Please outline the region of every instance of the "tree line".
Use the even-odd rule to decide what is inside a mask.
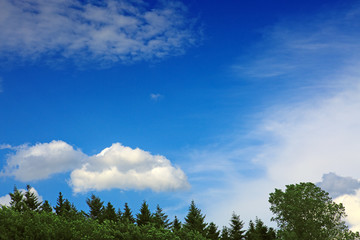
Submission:
[[[52,207],[47,200],[41,203],[28,184],[24,193],[14,187],[14,191],[10,194],[10,206],[1,206],[0,211],[0,239],[118,239],[131,240],[154,239],[167,240],[171,239],[186,240],[273,240],[277,239],[290,240],[349,240],[360,239],[358,233],[351,232],[342,220],[345,215],[345,208],[340,204],[334,203],[326,192],[311,183],[302,183],[286,186],[286,192],[275,188],[275,192],[270,194],[269,201],[271,205],[270,209],[274,214],[273,220],[278,223],[278,229],[268,228],[260,218],[250,221],[247,229],[244,228],[244,223],[234,211],[228,225],[220,229],[214,222],[206,223],[205,216],[192,200],[183,223],[176,217],[171,221],[168,216],[158,204],[154,212],[150,211],[148,203],[144,200],[138,213],[134,214],[126,202],[123,208],[116,211],[111,202],[105,203],[97,196],[93,194],[85,200],[89,208],[88,212],[80,211],[60,192],[57,199],[56,205]]]

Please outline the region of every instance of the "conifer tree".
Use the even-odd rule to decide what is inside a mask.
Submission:
[[[128,203],[125,203],[124,207],[124,211],[122,215],[121,216],[121,221],[124,222],[130,223],[133,224],[135,223],[135,219],[132,214],[132,212],[128,205]]]
[[[57,204],[54,208],[55,211],[58,216],[59,216],[63,215],[64,211],[64,203],[65,201],[61,192],[59,192],[59,195],[57,199]]]
[[[24,199],[24,195],[18,190],[16,186],[14,186],[14,190],[13,193],[9,193],[11,199],[10,203],[10,207],[16,211],[23,212],[25,208]]]
[[[51,213],[52,212],[52,208],[48,201],[49,200],[45,200],[43,204],[41,205],[40,210],[43,212]]]
[[[27,209],[31,211],[38,211],[42,203],[40,202],[39,202],[38,198],[32,190],[32,189],[30,185],[27,185],[27,190],[24,195],[24,203]]]
[[[205,229],[207,225],[204,221],[205,217],[201,212],[202,211],[198,208],[196,206],[193,200],[191,202],[187,216],[185,218],[185,222],[183,226],[186,230],[192,231],[196,231],[200,233],[204,236],[206,235]]]
[[[149,211],[149,207],[145,200],[144,200],[142,204],[140,209],[140,213],[137,214],[136,222],[138,226],[142,226],[147,224],[151,222],[152,219],[150,209]]]
[[[117,221],[118,217],[117,219],[117,213],[116,215],[115,209],[111,203],[109,201],[107,205],[104,209],[103,214],[103,220]]]
[[[103,212],[103,201],[101,201],[99,197],[98,197],[93,194],[92,193],[90,200],[89,197],[86,201],[86,202],[90,209],[89,214],[90,218],[97,220],[101,220]]]
[[[159,205],[157,205],[156,212],[153,214],[152,219],[153,223],[154,221],[155,226],[159,228],[163,228],[168,229],[170,227],[171,223],[169,223],[169,220],[167,215],[163,212],[162,207],[161,209]]]
[[[220,239],[223,240],[230,240],[230,235],[229,228],[225,226],[224,226],[221,232],[221,234]]]
[[[206,229],[206,238],[209,239],[214,240],[218,240],[219,238],[220,232],[218,231],[218,227],[212,222],[211,221]]]
[[[175,218],[173,222],[172,221],[172,226],[171,228],[173,232],[179,231],[181,229],[182,225],[180,221],[178,219],[176,215]]]
[[[233,213],[230,222],[230,239],[233,240],[241,240],[245,239],[245,230],[242,230],[242,229],[244,225],[243,221],[240,220],[240,216]]]

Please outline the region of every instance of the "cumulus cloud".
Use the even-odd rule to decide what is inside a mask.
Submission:
[[[328,192],[332,198],[335,198],[345,194],[354,195],[356,191],[356,190],[360,189],[360,181],[351,177],[341,177],[334,173],[323,174],[322,181],[316,184],[318,186]]]
[[[6,195],[1,197],[0,198],[0,207],[1,205],[6,206],[10,206],[10,204],[11,198],[9,194]],[[43,200],[42,196],[40,196],[35,188],[31,187],[30,190],[30,192],[34,193],[36,197],[37,196],[38,197],[38,201],[40,202],[44,201]],[[25,194],[26,190],[24,189],[17,189],[23,194]]]
[[[346,219],[347,223],[351,226],[351,230],[354,231],[360,231],[360,189],[359,189],[357,190],[356,190],[355,194],[345,194],[333,200],[337,203],[342,203],[344,206],[346,210],[347,215]]]
[[[53,141],[49,143],[39,143],[33,146],[23,145],[12,148],[15,149],[15,153],[9,154],[7,157],[7,162],[0,175],[9,176],[14,176],[16,180],[24,182],[44,179],[49,178],[52,174],[70,171],[81,164],[87,156],[79,150],[74,149],[72,146],[62,141]]]
[[[124,189],[138,189],[140,190],[148,188],[157,191],[164,191],[181,189],[185,189],[189,187],[186,176],[180,168],[173,167],[168,159],[163,156],[151,154],[138,148],[134,149],[129,148],[117,143],[105,149],[100,153],[90,158],[88,162],[78,169],[74,170],[71,174],[70,184],[73,188],[75,192],[85,192],[91,190],[99,190],[115,188]]]
[[[5,59],[15,56],[28,60],[35,60],[44,55],[51,56],[62,59],[70,58],[79,62],[89,60],[103,63],[128,62],[146,59],[161,58],[165,56],[183,53],[186,47],[195,43],[197,38],[194,27],[194,20],[187,17],[187,8],[179,1],[158,1],[152,5],[142,1],[123,0],[119,1],[113,0],[108,0],[100,2],[72,0],[5,0],[0,2],[0,53]]]
[[[156,191],[167,191],[190,188],[186,175],[180,168],[174,167],[166,157],[159,155],[153,155],[148,152],[137,148],[135,150],[117,143],[93,156],[89,156],[85,154],[79,149],[75,149],[64,141],[53,141],[49,143],[40,143],[33,146],[25,145],[10,148],[15,150],[15,152],[7,156],[7,163],[1,173],[4,176],[13,176],[18,180],[23,182],[46,179],[52,175],[58,173],[71,172],[69,183],[73,188],[74,192],[86,192],[90,190],[100,190],[116,188],[123,189],[135,189],[142,190],[147,188]]]

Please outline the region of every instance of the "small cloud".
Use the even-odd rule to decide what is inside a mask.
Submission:
[[[151,100],[156,101],[157,101],[163,98],[163,95],[156,93],[158,94],[151,93],[150,96]]]
[[[0,144],[0,150],[3,149],[12,149],[12,146],[8,144]]]
[[[334,173],[327,173],[329,174],[324,174],[322,178],[322,182],[317,183],[317,187],[318,186],[326,191],[334,198],[338,197],[342,195],[347,194],[354,195],[356,192],[356,190],[360,189],[360,181],[356,179],[349,177],[343,177],[339,176]]]
[[[80,150],[76,150],[68,144],[62,141],[53,141],[49,143],[40,143],[33,146],[23,145],[15,147],[11,147],[10,145],[1,145],[5,148],[9,148],[15,150],[15,153],[9,154],[7,158],[7,164],[0,173],[0,176],[14,176],[16,180],[24,182],[44,179],[48,178],[53,174],[70,171],[80,165],[86,157]]]

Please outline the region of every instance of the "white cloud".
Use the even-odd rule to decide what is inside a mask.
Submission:
[[[11,198],[9,194],[6,195],[1,197],[0,198],[0,207],[1,205],[6,206],[10,206]],[[35,188],[31,187],[30,190],[30,192],[34,193],[36,197],[37,196],[38,197],[38,201],[40,202],[44,201],[43,200],[42,196],[40,196]],[[24,189],[17,189],[23,194],[25,194],[26,190]]]
[[[360,231],[360,189],[356,191],[356,194],[345,194],[333,200],[337,203],[342,203],[344,206],[346,210],[347,215],[346,219],[347,223],[351,226],[351,230],[354,231]]]
[[[123,146],[119,143],[115,143],[110,147],[105,149],[97,155],[91,157],[88,162],[78,169],[74,170],[71,174],[70,184],[73,188],[75,192],[85,192],[91,190],[101,190],[114,188],[125,189],[138,189],[140,190],[148,188],[157,191],[163,191],[185,189],[189,187],[186,176],[182,170],[171,165],[170,161],[163,156],[151,154],[138,148],[134,149]]]
[[[66,0],[21,0],[15,1],[5,0],[0,2],[0,52],[3,57],[8,58],[14,55],[27,60],[35,60],[44,55],[64,58],[71,58],[76,62],[95,61],[104,64],[118,62],[128,62],[145,59],[161,58],[165,56],[183,53],[184,48],[195,43],[196,39],[195,32],[192,28],[194,21],[187,17],[187,8],[180,2],[170,1],[158,1],[154,7],[143,1],[120,0],[122,1],[109,0],[97,3],[92,1]]]
[[[138,148],[134,149],[116,143],[93,156],[89,156],[74,148],[68,144],[62,141],[53,141],[49,143],[40,143],[33,146],[24,145],[10,148],[16,152],[7,156],[7,163],[1,173],[4,176],[13,176],[18,180],[23,182],[46,179],[57,173],[71,172],[71,177],[69,183],[73,188],[74,192],[85,192],[91,190],[99,190],[116,188],[123,189],[136,189],[141,190],[149,188],[155,191],[169,191],[189,188],[186,175],[180,168],[172,166],[171,162],[163,156],[159,155],[153,155]]]
[[[25,145],[14,147],[15,153],[7,155],[7,164],[2,171],[0,175],[9,176],[14,176],[16,180],[19,180],[23,182],[38,180],[49,178],[52,174],[66,172],[71,170],[80,165],[85,160],[86,156],[80,150],[76,150],[68,144],[62,141],[53,141],[49,143],[40,143],[33,146]]]
[[[160,100],[163,96],[163,95],[156,93],[158,94],[152,93],[150,95],[151,100],[156,101]]]
[[[322,181],[316,184],[318,186],[329,193],[332,198],[335,198],[345,194],[348,194],[353,195],[357,189],[360,189],[360,180],[349,177],[343,177],[339,176],[334,173],[327,173],[329,174],[324,174],[322,178]]]

